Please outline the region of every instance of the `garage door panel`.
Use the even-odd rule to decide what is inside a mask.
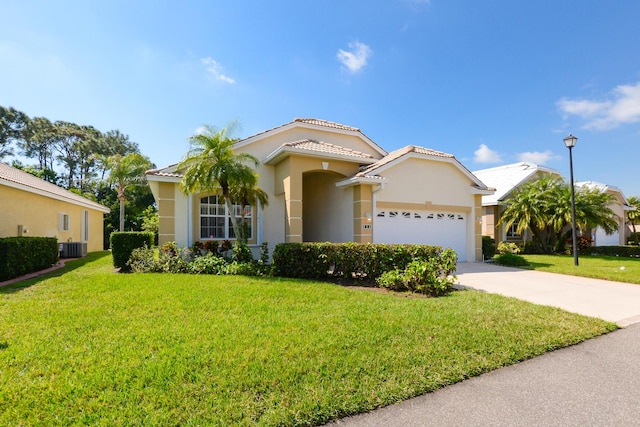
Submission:
[[[466,214],[456,213],[448,213],[421,211],[391,211],[379,211],[375,217],[373,230],[374,242],[379,243],[406,243],[434,245],[454,249],[457,253],[460,261],[466,261]]]

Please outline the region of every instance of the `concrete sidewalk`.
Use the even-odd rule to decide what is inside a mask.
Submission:
[[[457,273],[459,286],[517,298],[538,304],[558,307],[568,311],[612,321],[623,327],[640,321],[640,285],[630,284],[558,274],[512,268],[480,263],[458,263]]]

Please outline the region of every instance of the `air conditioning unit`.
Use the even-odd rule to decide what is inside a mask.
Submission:
[[[78,258],[83,257],[87,255],[87,242],[64,242],[60,244],[62,245],[61,256],[63,258]]]

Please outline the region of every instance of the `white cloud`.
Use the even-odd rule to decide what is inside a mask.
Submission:
[[[229,77],[222,73],[222,66],[216,61],[210,57],[202,58],[201,61],[207,67],[207,71],[217,80],[223,81],[223,82],[231,84],[235,83],[235,80],[233,78]]]
[[[559,156],[553,154],[553,151],[547,150],[543,152],[525,152],[518,154],[518,160],[522,162],[526,162],[541,165],[545,165],[551,160],[559,158]]]
[[[602,130],[615,128],[622,124],[640,122],[640,81],[634,85],[619,85],[611,92],[610,99],[601,101],[593,100],[577,100],[562,98],[556,103],[560,111],[564,113],[565,117],[569,115],[575,115],[586,121],[582,128]]]
[[[355,73],[361,70],[367,63],[368,58],[372,55],[372,50],[365,44],[356,41],[348,44],[350,51],[339,49],[337,56],[338,60],[347,68],[350,73]]]
[[[502,162],[501,156],[497,152],[490,149],[485,144],[481,144],[479,148],[474,152],[475,156],[474,157],[474,162],[479,163],[498,163]]]

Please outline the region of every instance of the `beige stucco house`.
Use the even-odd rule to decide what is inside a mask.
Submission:
[[[49,237],[56,237],[59,242],[75,242],[85,244],[88,252],[103,250],[103,218],[110,210],[106,207],[6,164],[0,163],[0,232],[0,237],[26,236]]]
[[[614,198],[614,202],[608,206],[613,211],[617,218],[618,226],[617,231],[611,234],[607,234],[599,227],[591,231],[591,236],[594,246],[611,246],[626,245],[626,241],[628,236],[627,212],[636,209],[630,205],[622,191],[616,187],[601,183],[592,181],[576,182],[576,187],[582,187],[611,194]]]
[[[521,235],[516,231],[517,223],[508,228],[498,222],[505,208],[504,203],[519,188],[525,184],[547,176],[553,176],[563,179],[561,173],[557,170],[526,162],[520,162],[476,171],[472,173],[487,185],[495,189],[495,193],[482,196],[482,234],[494,238],[496,243],[501,241],[522,242],[530,237],[526,235]]]
[[[455,248],[461,261],[481,260],[481,197],[493,192],[459,162],[453,155],[421,147],[409,146],[389,153],[364,134],[360,129],[318,119],[296,119],[291,122],[238,141],[234,146],[235,151],[249,153],[260,159],[259,186],[269,194],[268,206],[245,210],[245,217],[250,229],[249,244],[255,247],[267,241],[271,247],[282,242],[328,241],[333,242],[419,243]],[[186,246],[198,241],[213,239],[220,240],[233,238],[230,222],[222,200],[214,193],[184,195],[179,188],[181,173],[173,166],[147,171],[147,178],[159,208],[159,242],[173,241]]]

